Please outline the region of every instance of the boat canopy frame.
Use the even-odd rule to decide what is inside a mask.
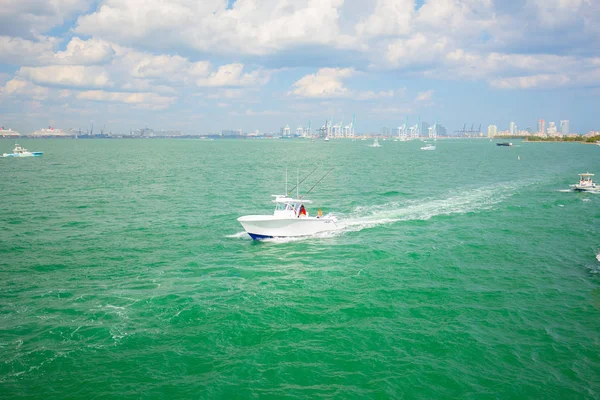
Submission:
[[[311,204],[312,202],[311,200],[303,199],[296,199],[283,195],[273,195],[271,196],[276,198],[273,200],[271,200],[275,203],[286,204],[295,204],[302,203]]]

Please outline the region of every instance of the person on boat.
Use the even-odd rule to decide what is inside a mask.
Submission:
[[[299,211],[298,216],[299,217],[303,216],[307,216],[306,210],[303,204],[302,204]]]
[[[321,208],[319,208],[317,214],[317,218],[321,218],[323,214]]]

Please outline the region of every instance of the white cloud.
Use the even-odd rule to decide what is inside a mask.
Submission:
[[[268,82],[270,78],[270,75],[267,71],[257,70],[247,73],[243,73],[244,65],[237,63],[220,66],[217,70],[206,77],[197,79],[196,84],[201,87],[207,87],[250,86],[264,84]]]
[[[492,0],[426,0],[417,13],[415,24],[419,32],[426,33],[432,33],[449,36],[455,38],[461,38],[471,41],[477,38],[477,34],[488,28],[495,26],[497,23]]]
[[[579,19],[578,17],[584,4],[591,2],[588,0],[527,0],[527,5],[535,10],[537,18],[544,24],[554,26],[572,23],[574,19]]]
[[[429,102],[432,98],[432,97],[435,92],[434,90],[430,90],[423,92],[419,92],[415,100],[418,102]]]
[[[525,73],[536,73],[545,72],[554,73],[563,70],[576,70],[581,61],[574,57],[570,56],[563,56],[544,54],[534,54],[530,55],[516,54],[509,54],[493,52],[486,54],[467,52],[461,49],[458,49],[447,54],[444,61],[447,69],[451,69],[453,74],[463,78],[477,78],[496,77],[499,75],[519,75]]]
[[[554,88],[566,85],[571,82],[570,78],[565,74],[537,74],[528,76],[514,77],[498,79],[492,79],[490,82],[491,86],[501,89],[518,89],[547,88]]]
[[[306,75],[293,84],[293,88],[292,93],[296,96],[313,98],[324,97],[338,97],[347,95],[349,91],[342,83],[342,79],[350,77],[355,74],[355,70],[351,68],[322,68],[315,74]]]
[[[247,109],[244,114],[247,116],[270,116],[281,115],[284,114],[280,111],[273,110],[269,110],[255,111],[251,109]]]
[[[342,81],[358,74],[353,68],[322,68],[314,74],[310,74],[303,77],[293,84],[292,92],[287,93],[298,97],[315,98],[343,98],[347,100],[373,100],[383,98],[390,98],[395,96],[404,94],[404,87],[396,91],[392,90],[376,91],[371,90],[363,91],[359,91],[351,90],[345,87]]]
[[[75,13],[85,11],[89,6],[89,0],[2,0],[0,8],[0,35],[6,35],[32,38],[41,33],[46,32],[53,27],[61,25]]]
[[[106,71],[102,67],[74,66],[70,66],[52,65],[54,66],[36,67],[22,67],[17,71],[17,75],[30,80],[38,84],[55,86],[76,87],[108,87],[113,85]]]
[[[36,100],[43,100],[47,98],[49,93],[49,89],[34,84],[26,80],[19,78],[15,78],[10,80],[2,87],[0,87],[0,96],[9,96],[30,98]]]
[[[145,108],[162,109],[166,108],[176,100],[176,98],[163,96],[153,93],[139,93],[117,92],[110,92],[99,90],[95,90],[91,91],[85,91],[77,94],[76,98],[80,100],[87,100],[103,102],[119,103],[130,104]]]
[[[286,48],[302,45],[323,45],[346,48],[354,44],[352,37],[342,34],[338,26],[339,15],[338,10],[343,4],[344,0],[236,0],[231,9],[227,9],[227,0],[210,0],[199,2],[195,0],[174,0],[167,2],[160,0],[104,0],[97,11],[79,18],[75,32],[107,39],[115,42],[140,44],[154,47],[184,47],[196,50],[232,54],[239,53],[261,55],[273,53]]]
[[[167,80],[183,76],[187,77],[200,76],[204,76],[208,75],[211,66],[210,62],[206,61],[192,63],[187,59],[180,56],[160,55],[155,56],[146,54],[141,54],[139,60],[132,69],[132,76],[140,78],[166,78]]]
[[[397,39],[388,44],[386,51],[385,58],[392,66],[398,68],[431,64],[442,57],[449,47],[447,37],[433,37],[424,35],[420,33],[417,33],[406,39]]]
[[[368,17],[358,22],[355,28],[358,36],[400,35],[409,33],[412,27],[412,23],[415,13],[415,0],[377,0],[374,12]]]
[[[56,64],[85,65],[104,64],[111,60],[115,53],[115,51],[110,43],[100,40],[95,39],[83,40],[75,36],[67,45],[66,50],[54,54],[53,59]]]
[[[457,79],[471,79],[487,81],[492,87],[502,89],[518,89],[555,88],[569,86],[575,88],[598,85],[600,81],[600,58],[583,58],[572,56],[563,56],[548,54],[537,54],[533,55],[493,53],[486,54],[470,53],[459,49],[448,54],[443,64],[436,69],[430,71],[430,75],[444,80],[450,77]]]
[[[407,105],[399,106],[391,106],[375,107],[371,109],[372,113],[380,115],[393,116],[413,114],[414,110],[411,106]]]
[[[373,91],[367,91],[357,92],[353,93],[352,98],[356,100],[372,100],[382,98],[389,98],[394,97],[395,93],[392,89],[387,91],[381,91],[377,92]]]
[[[152,92],[162,95],[172,96],[183,90],[189,91],[199,87],[221,88],[234,87],[254,87],[266,84],[274,71],[258,68],[250,71],[240,62],[213,67],[209,61],[191,61],[183,56],[163,54],[155,55],[96,39],[83,40],[75,37],[67,45],[65,50],[55,53],[45,46],[43,54],[31,62],[43,66],[22,66],[15,74],[22,79],[33,82],[37,85],[77,89],[110,88],[114,91],[148,93]],[[34,42],[21,39],[0,41],[0,46],[16,50],[20,43],[30,44]],[[221,92],[224,97],[232,97],[235,92]]]
[[[25,39],[17,37],[5,36],[0,36],[0,63],[18,65],[34,66],[47,65],[87,65],[102,64],[110,61],[115,52],[110,43],[95,39],[83,40],[77,37],[72,38],[64,51],[55,52],[56,47],[59,45],[59,39],[54,37],[38,36],[33,40]]]
[[[238,88],[234,89],[219,89],[211,92],[207,94],[200,94],[210,99],[223,99],[221,98],[230,99],[238,99],[243,97],[247,93],[247,89],[241,89]]]
[[[4,64],[21,65],[37,65],[46,62],[52,58],[54,49],[58,43],[58,39],[50,37],[40,36],[35,40],[30,40],[17,37],[5,36],[0,36],[0,63]]]

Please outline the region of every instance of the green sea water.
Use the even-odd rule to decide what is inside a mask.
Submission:
[[[381,142],[382,148],[370,148],[367,141],[87,140],[22,140],[25,147],[45,154],[38,158],[0,160],[0,398],[209,398],[425,398],[600,398],[600,263],[594,259],[600,245],[600,195],[566,191],[582,171],[600,174],[600,147],[569,143],[516,143],[515,148],[499,147],[487,140],[437,140],[437,151],[420,151],[421,142]],[[272,213],[271,194],[283,194],[286,166],[292,182],[318,167],[322,167],[299,188],[305,191],[332,166],[332,172],[310,193],[312,214],[319,207],[338,216],[340,231],[310,238],[253,242],[235,219],[246,214]],[[11,151],[13,143],[0,140],[1,152]]]

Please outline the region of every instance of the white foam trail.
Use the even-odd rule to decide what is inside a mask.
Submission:
[[[491,208],[513,194],[516,186],[498,186],[477,188],[460,193],[444,199],[427,199],[416,201],[409,201],[403,205],[395,202],[377,206],[363,207],[357,207],[353,215],[346,218],[339,216],[338,226],[344,231],[356,231],[381,225],[393,223],[400,221],[419,220],[427,220],[435,216],[467,213]]]
[[[226,235],[227,238],[246,239],[250,239],[250,236],[244,231],[242,231],[235,234],[230,235]]]
[[[261,240],[262,242],[275,243],[288,243],[301,241],[314,239],[318,239],[331,238],[339,235],[344,232],[341,229],[336,231],[330,231],[318,233],[313,235],[296,237],[286,237],[270,238]]]

